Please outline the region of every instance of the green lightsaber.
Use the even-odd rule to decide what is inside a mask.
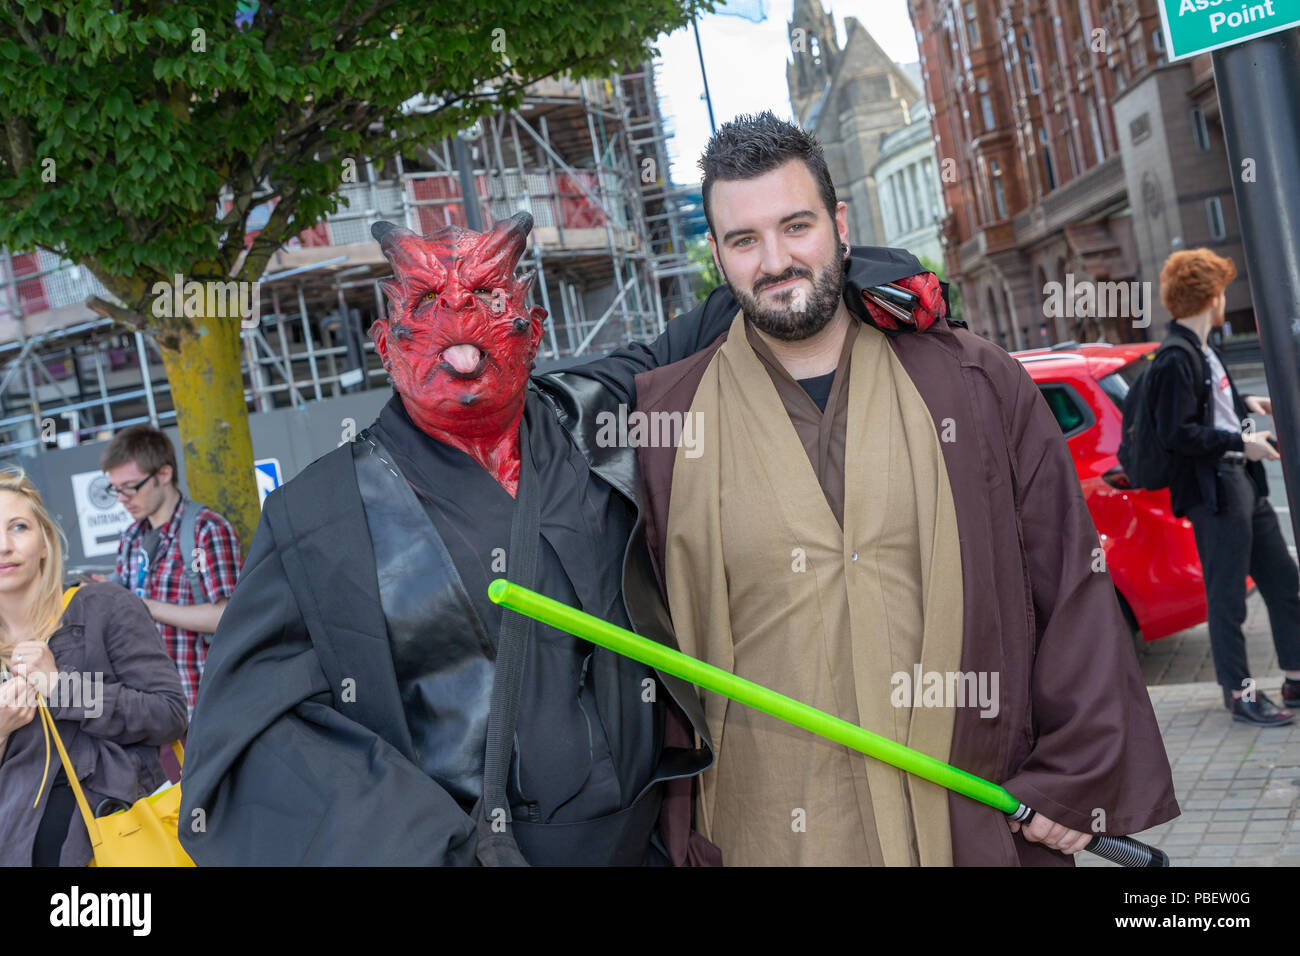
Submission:
[[[1026,825],[1035,813],[1003,787],[813,707],[506,580],[498,578],[489,584],[488,597],[499,605],[751,707],[997,809]],[[1169,866],[1165,852],[1127,837],[1095,835],[1085,849],[1124,866]]]

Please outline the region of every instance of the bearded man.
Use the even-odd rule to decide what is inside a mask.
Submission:
[[[486,599],[489,580],[502,575],[529,579],[540,592],[672,645],[672,636],[644,549],[633,449],[596,440],[600,417],[632,402],[632,375],[693,353],[725,330],[730,311],[709,305],[679,319],[651,346],[632,345],[580,369],[529,379],[546,312],[524,304],[532,279],[514,277],[533,220],[523,212],[482,235],[452,226],[425,237],[383,222],[372,229],[396,276],[384,285],[392,310],[369,330],[395,390],[375,424],[269,495],[238,586],[214,638],[188,741],[180,839],[198,865],[315,864],[638,864],[705,860],[712,849],[682,827],[658,826],[665,781],[697,774],[712,760],[699,703],[689,685],[501,609]]]
[[[993,809],[711,693],[702,696],[716,765],[699,778],[696,824],[729,865],[1064,865],[1095,833],[1132,834],[1178,815],[1170,768],[1089,513],[1061,430],[1035,385],[1014,357],[945,318],[938,280],[908,254],[850,255],[846,206],[837,200],[820,145],[804,131],[765,112],[720,126],[701,162],[703,200],[714,258],[740,305],[727,334],[707,351],[637,376],[638,413],[691,416],[699,447],[638,449],[647,498],[647,537],[682,651],[1000,784],[1039,814],[1024,828]],[[902,311],[890,303],[912,295],[917,304]]]

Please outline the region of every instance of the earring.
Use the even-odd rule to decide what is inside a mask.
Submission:
[[[844,258],[849,258],[851,253],[851,248],[847,242],[842,242],[841,244]]]

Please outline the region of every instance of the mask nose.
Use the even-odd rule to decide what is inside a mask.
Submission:
[[[458,284],[448,283],[438,300],[439,307],[454,311],[459,311],[468,307],[473,297],[470,292]]]

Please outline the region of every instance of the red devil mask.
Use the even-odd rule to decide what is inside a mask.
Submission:
[[[522,414],[528,377],[543,331],[544,309],[524,305],[534,275],[514,276],[532,226],[532,216],[521,212],[480,234],[452,225],[423,237],[388,222],[375,223],[371,231],[394,270],[394,278],[381,284],[390,301],[390,318],[374,322],[369,332],[411,419],[426,433],[475,457],[513,496],[518,478],[518,423]]]

